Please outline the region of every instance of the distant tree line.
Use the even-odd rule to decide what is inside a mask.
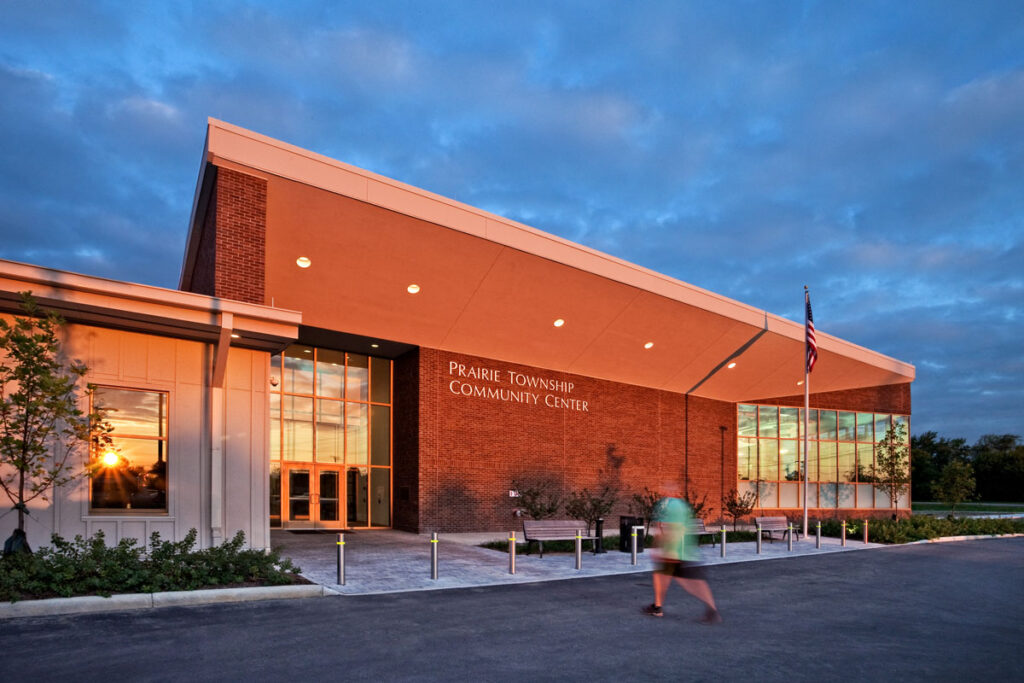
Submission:
[[[973,445],[968,445],[965,439],[939,437],[936,432],[930,431],[911,438],[912,458],[912,499],[918,501],[943,500],[944,496],[939,492],[953,486],[963,486],[965,482],[972,479],[974,483],[974,494],[966,497],[995,502],[1024,502],[1024,444],[1018,434],[984,435]]]

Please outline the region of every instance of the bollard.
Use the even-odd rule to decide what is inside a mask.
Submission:
[[[869,528],[868,524],[869,524],[867,519],[864,520],[863,535],[863,540],[864,544],[868,544],[869,540]]]
[[[632,532],[631,537],[631,547],[632,551],[631,558],[631,565],[635,566],[637,565],[638,543],[638,530],[645,528],[642,526],[633,526],[631,529]]]
[[[607,552],[603,545],[603,529],[604,519],[599,517],[596,521],[596,529],[595,534],[597,538],[594,542],[594,554],[601,554]]]
[[[431,541],[431,580],[437,580],[438,576],[438,536],[437,532],[432,532]]]
[[[722,525],[721,530],[721,541],[720,548],[721,546],[720,555],[722,558],[726,558],[726,529],[725,525]]]
[[[841,524],[841,546],[846,548],[846,522],[844,519]]]
[[[819,520],[816,524],[816,549],[821,549],[821,523]]]
[[[756,530],[757,534],[756,543],[756,553],[761,555],[762,549],[762,529],[761,524],[757,524]]]
[[[793,526],[791,522],[788,526],[788,551],[793,551]]]
[[[582,567],[582,541],[583,531],[578,529],[576,532],[575,541],[575,569],[579,571]]]
[[[516,540],[515,531],[511,531],[508,541],[509,541],[509,574],[515,574],[516,570],[515,568],[516,558]]]
[[[344,533],[337,533],[337,585],[345,585],[345,563],[344,548],[345,544],[344,537]]]

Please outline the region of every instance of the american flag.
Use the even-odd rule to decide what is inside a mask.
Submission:
[[[806,364],[806,372],[809,373],[812,371],[818,356],[811,305],[809,297],[809,292],[805,290],[806,319],[805,328]]]

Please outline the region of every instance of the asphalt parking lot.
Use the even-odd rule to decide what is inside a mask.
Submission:
[[[650,600],[649,573],[514,585],[237,604],[14,620],[4,623],[0,638],[0,681],[98,680],[431,680],[909,680],[1020,680],[1024,659],[1024,537],[910,546],[716,566],[708,572],[726,623],[709,628],[695,623],[700,605],[676,587],[670,592],[664,619],[646,617],[638,610]]]

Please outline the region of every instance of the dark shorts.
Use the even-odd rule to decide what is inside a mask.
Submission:
[[[703,566],[696,562],[680,561],[676,560],[662,559],[659,563],[655,571],[673,577],[691,580],[705,580],[705,575]]]

